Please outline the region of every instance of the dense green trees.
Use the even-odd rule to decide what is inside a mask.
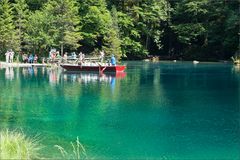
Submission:
[[[163,56],[170,58],[174,58],[207,60],[228,59],[239,50],[239,0],[214,1],[210,0],[184,0],[180,1],[160,0],[56,0],[2,0],[0,6],[0,56],[3,57],[4,53],[7,49],[13,49],[17,52],[34,52],[42,55],[46,55],[50,48],[56,48],[62,52],[67,51],[82,51],[86,53],[94,53],[100,50],[105,50],[107,55],[113,54],[130,59],[141,59],[145,57],[149,54]]]
[[[178,51],[183,53],[183,58],[188,58],[192,59],[196,58],[201,59],[226,59],[230,57],[234,52],[238,51],[239,31],[239,8],[240,2],[236,0],[227,1],[194,0],[196,1],[186,0],[182,0],[184,1],[174,2],[173,5],[172,25],[171,27],[177,36],[178,40],[178,43],[180,43],[181,47]]]
[[[109,33],[112,31],[112,27],[113,23],[110,11],[107,8],[106,1],[104,0],[79,0],[80,7],[79,11],[81,19],[80,23],[82,28],[81,31],[83,38],[82,44],[87,47],[91,49],[107,49],[112,45],[110,45],[112,40],[110,36],[115,36]]]
[[[159,49],[161,49],[161,38],[163,31],[163,27],[162,23],[167,20],[168,16],[167,13],[169,9],[169,6],[166,0],[150,0],[146,1],[144,0],[134,1],[130,0],[126,1],[112,1],[108,0],[109,7],[113,5],[117,6],[119,18],[119,25],[121,34],[122,42],[121,44],[123,53],[126,56],[131,59],[139,59],[145,57],[149,53],[150,49],[155,46]]]
[[[27,27],[27,35],[26,35],[28,50],[29,51],[36,53],[41,53],[49,49],[53,46],[54,46],[55,32],[54,28],[50,25],[53,23],[54,17],[47,14],[47,13],[39,11],[34,11],[36,12],[31,12],[28,18]]]
[[[17,51],[19,52],[22,51],[24,46],[26,33],[26,27],[27,21],[29,10],[28,11],[28,6],[25,0],[16,0],[16,3],[12,5],[14,6],[15,29],[17,33],[18,38],[18,42],[16,50]]]
[[[72,47],[73,49],[77,49],[79,46],[78,42],[81,38],[80,33],[79,22],[80,24],[80,19],[78,15],[78,5],[76,1],[74,0],[49,0],[45,5],[42,10],[42,12],[46,13],[48,17],[53,15],[53,20],[50,24],[54,31],[55,32],[54,37],[51,38],[55,40],[54,41],[57,48],[58,47],[60,46],[61,50],[61,54],[63,57],[63,50],[65,45]]]
[[[13,48],[17,50],[17,46],[19,39],[18,41],[17,33],[15,29],[13,12],[13,8],[9,2],[8,0],[4,0],[0,1],[0,51],[2,55],[7,49]]]

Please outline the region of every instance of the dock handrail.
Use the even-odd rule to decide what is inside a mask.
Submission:
[[[69,57],[66,59],[63,58],[65,57],[59,57],[53,58],[47,57],[43,57],[41,58],[43,63],[60,63],[64,62],[71,63],[77,63],[79,59],[77,58],[79,57],[75,58]],[[85,56],[84,61],[93,62],[95,62],[93,61],[97,62],[99,61],[99,57],[86,57]]]

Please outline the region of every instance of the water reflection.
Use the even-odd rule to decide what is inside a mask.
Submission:
[[[126,73],[117,74],[79,73],[66,73],[58,68],[24,68],[14,69],[14,80],[6,84],[5,71],[9,75],[11,68],[0,70],[0,128],[6,127],[14,129],[20,127],[30,135],[42,134],[44,138],[42,144],[47,147],[46,152],[57,153],[53,145],[57,144],[65,146],[71,151],[72,147],[67,144],[78,136],[83,144],[88,149],[89,157],[112,159],[116,158],[125,159],[133,158],[142,159],[150,158],[161,159],[162,155],[175,159],[201,159],[202,153],[206,153],[206,159],[232,159],[239,156],[239,87],[239,74],[233,74],[232,66],[199,64],[195,68],[192,63],[156,63],[130,62]],[[222,153],[218,157],[217,153]],[[21,73],[25,74],[25,78]]]
[[[32,77],[33,76],[37,76],[38,72],[38,68],[34,67],[23,67],[25,68],[21,68],[21,70],[23,77],[27,77],[28,76]]]
[[[239,73],[240,73],[240,65],[234,65],[232,69],[234,72]]]
[[[8,80],[13,80],[14,78],[14,72],[13,67],[6,67],[5,70],[5,78]]]
[[[86,83],[84,84],[95,82],[104,82],[112,84],[110,85],[115,85],[116,78],[117,79],[121,79],[125,77],[126,75],[126,73],[125,72],[119,73],[106,73],[102,74],[96,73],[89,73],[85,72],[81,73],[77,73],[63,72],[62,76],[64,81],[76,82],[81,83]]]
[[[48,68],[47,72],[49,76],[49,83],[52,84],[59,84],[60,80],[60,77],[62,70],[58,68]]]
[[[14,70],[24,78],[30,77],[33,78],[37,78],[46,77],[49,83],[53,85],[57,85],[63,82],[71,82],[86,83],[84,84],[95,82],[108,83],[112,85],[110,86],[114,86],[116,82],[116,79],[122,79],[126,76],[126,72],[118,73],[104,73],[104,74],[84,72],[64,72],[61,68],[55,67],[51,68],[47,68],[43,67],[44,68],[31,67],[27,67],[19,68],[16,70],[12,67],[6,67],[5,70],[5,79],[8,80],[13,80],[14,78]],[[20,78],[19,77],[18,75],[15,79],[16,79]]]

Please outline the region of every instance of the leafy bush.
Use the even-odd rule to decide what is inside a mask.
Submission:
[[[122,45],[123,53],[125,53],[127,57],[127,59],[132,60],[140,60],[146,58],[148,54],[148,51],[145,49],[144,48],[141,43],[133,40],[129,38],[125,38],[123,41]]]
[[[12,132],[11,132],[7,130],[5,131],[1,131],[0,134],[0,159],[39,159],[40,155],[39,152],[42,147],[41,146],[38,142],[39,142],[37,138],[27,138],[23,133],[14,131]]]

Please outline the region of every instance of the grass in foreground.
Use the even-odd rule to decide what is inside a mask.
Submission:
[[[43,158],[40,154],[40,150],[42,149],[42,145],[40,145],[38,138],[29,138],[25,136],[22,132],[19,132],[6,130],[4,131],[0,131],[0,159],[22,159],[26,160],[35,159],[45,159],[47,158]],[[79,141],[78,136],[77,139],[75,143],[71,142],[72,150],[72,151],[67,152],[64,148],[58,145],[53,146],[55,147],[60,151],[62,158],[63,159],[67,159],[78,160],[87,159],[87,157],[85,149],[81,143]],[[52,158],[48,158],[48,159],[52,159]]]
[[[39,152],[41,148],[42,148],[37,139],[38,138],[27,138],[23,133],[14,131],[12,132],[11,130],[11,132],[7,130],[5,131],[1,131],[0,134],[0,159],[39,159],[40,155]]]
[[[72,152],[68,152],[62,147],[58,145],[53,146],[56,147],[61,153],[63,159],[68,159],[79,160],[86,159],[87,157],[86,151],[82,144],[79,141],[78,136],[77,139],[75,143],[71,142],[72,150]]]

